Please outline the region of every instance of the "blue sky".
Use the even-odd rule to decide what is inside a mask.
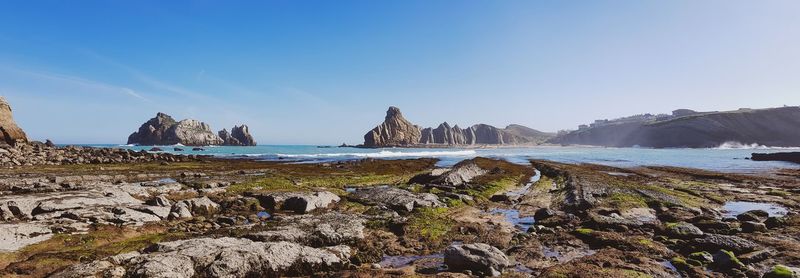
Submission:
[[[800,1],[388,1],[4,1],[0,2],[0,93],[12,103],[16,120],[34,140],[52,139],[58,143],[122,143],[138,126],[161,110],[179,119],[194,118],[208,122],[216,130],[245,122],[261,144],[316,144],[361,143],[363,134],[381,121],[389,104],[400,107],[408,119],[421,126],[434,126],[443,121],[464,126],[480,122],[501,126],[514,122],[547,131],[571,128],[596,119],[685,108],[700,110],[724,110],[800,104]]]

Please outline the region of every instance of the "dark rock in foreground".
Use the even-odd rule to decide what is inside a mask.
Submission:
[[[474,244],[452,245],[445,250],[444,259],[445,263],[450,271],[463,271],[468,270],[475,274],[482,276],[499,276],[505,268],[512,266],[507,256],[500,250],[492,246],[481,243]]]

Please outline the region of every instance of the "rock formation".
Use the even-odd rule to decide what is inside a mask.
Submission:
[[[209,125],[203,122],[191,119],[185,119],[172,126],[167,132],[167,135],[165,139],[168,145],[179,144],[190,146],[222,145],[223,141],[220,137],[213,133]]]
[[[700,148],[717,147],[727,142],[735,142],[743,144],[755,144],[780,147],[800,146],[800,107],[782,107],[767,109],[742,109],[734,111],[697,113],[681,113],[665,120],[632,121],[618,122],[612,121],[591,127],[585,127],[579,130],[564,134],[550,140],[550,143],[592,145],[618,147],[628,147],[635,146],[659,148],[672,148],[679,147]]]
[[[777,153],[752,153],[752,161],[780,161],[791,162],[800,164],[800,152],[781,152]]]
[[[8,102],[4,98],[0,96],[0,143],[6,143],[4,144],[14,145],[19,142],[28,142],[26,135],[22,129],[18,127],[13,118],[12,114],[12,110]]]
[[[463,129],[457,125],[451,127],[446,121],[435,128],[427,128],[421,129],[404,118],[398,108],[390,107],[384,122],[366,134],[364,146],[369,147],[409,147],[425,145],[465,145],[488,144],[496,145],[537,144],[549,139],[553,135],[518,125],[510,125],[505,129],[483,124],[479,124]]]
[[[385,121],[367,133],[364,137],[365,142],[364,145],[369,147],[384,146],[406,146],[416,144],[420,142],[421,134],[420,128],[404,118],[398,107],[390,107],[386,114]]]
[[[242,125],[240,126],[234,126],[230,133],[225,129],[218,132],[218,136],[224,141],[223,145],[234,146],[256,146],[257,144],[252,136],[250,135],[248,125]]]
[[[238,126],[234,126],[231,134],[224,129],[217,134],[213,132],[208,124],[192,119],[187,119],[177,122],[169,115],[163,113],[159,113],[154,117],[146,122],[135,132],[128,137],[128,144],[149,145],[171,145],[180,144],[188,146],[224,145],[241,146],[253,146],[256,144],[246,125]]]

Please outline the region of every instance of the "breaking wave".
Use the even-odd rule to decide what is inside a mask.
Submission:
[[[310,158],[333,157],[350,157],[373,158],[383,158],[406,157],[432,157],[455,156],[472,156],[478,154],[473,150],[462,150],[458,151],[429,151],[411,152],[389,151],[382,151],[375,153],[336,153],[314,154],[275,154],[279,157],[294,158]]]
[[[800,147],[773,147],[762,145],[756,143],[750,144],[743,144],[738,142],[732,141],[728,141],[713,149],[720,149],[724,150],[729,149],[795,149],[800,148]]]

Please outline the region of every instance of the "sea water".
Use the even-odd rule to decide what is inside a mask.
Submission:
[[[758,162],[747,159],[754,152],[770,153],[784,151],[796,151],[800,149],[770,148],[756,147],[732,148],[728,147],[699,149],[666,149],[587,147],[569,146],[545,146],[510,148],[384,148],[373,149],[344,147],[322,147],[306,145],[264,145],[255,147],[213,146],[203,147],[203,151],[192,151],[192,147],[177,146],[185,151],[174,151],[175,146],[158,146],[166,152],[171,153],[212,155],[221,157],[240,158],[251,158],[269,161],[281,161],[299,163],[331,162],[369,158],[382,159],[406,159],[426,157],[440,159],[439,166],[445,167],[451,166],[460,161],[478,156],[504,159],[515,163],[526,164],[531,159],[542,159],[570,163],[591,163],[622,167],[649,166],[671,166],[695,168],[725,172],[757,173],[782,168],[800,168],[800,165],[784,162]],[[93,145],[97,147],[107,147],[126,148],[134,150],[149,150],[154,146],[100,145]]]

